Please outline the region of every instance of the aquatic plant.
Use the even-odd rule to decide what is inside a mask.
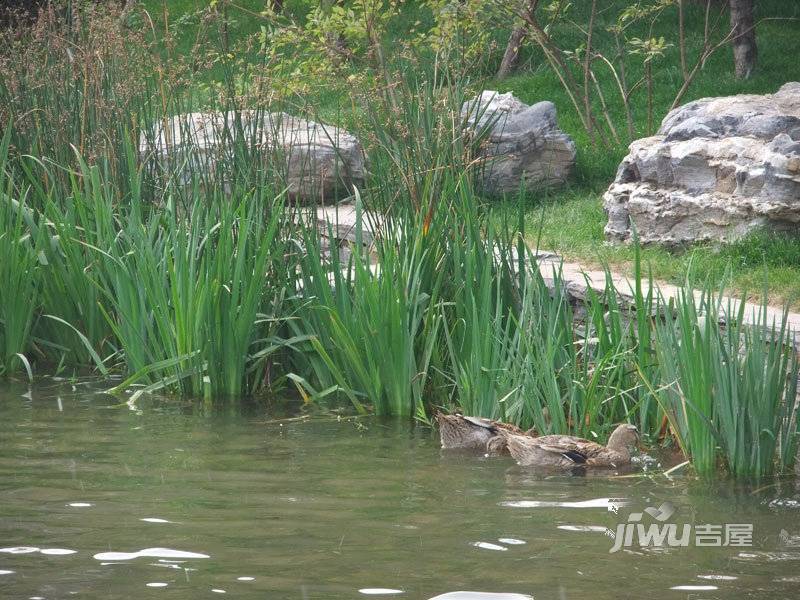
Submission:
[[[794,343],[794,334],[787,328],[785,319],[779,324],[768,322],[768,312],[765,299],[750,324],[745,323],[745,303],[723,302],[723,296],[708,286],[696,293],[688,284],[667,307],[667,318],[657,321],[655,338],[661,386],[658,392],[662,406],[683,450],[699,473],[709,474],[715,471],[720,458],[736,477],[761,477],[769,475],[778,467],[782,471],[793,465],[797,431],[796,412],[797,408],[798,358]]]
[[[29,214],[25,191],[19,194],[7,160],[10,136],[8,130],[0,142],[0,374],[13,372],[24,367],[31,376],[30,358],[26,355],[32,348],[31,334],[39,303],[39,282],[36,270],[37,259],[26,224],[26,218]]]

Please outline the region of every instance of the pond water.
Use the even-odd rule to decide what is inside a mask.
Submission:
[[[549,475],[522,470],[507,458],[482,458],[442,452],[431,429],[398,421],[314,419],[276,423],[277,411],[261,407],[242,411],[210,411],[174,401],[142,401],[138,412],[99,392],[102,386],[43,380],[34,385],[5,383],[0,390],[0,599],[111,598],[195,599],[220,597],[293,599],[428,598],[463,590],[482,594],[445,596],[452,599],[713,598],[798,598],[800,591],[800,493],[791,479],[761,490],[729,484],[708,485],[689,478]],[[627,521],[629,512],[663,506],[666,501],[675,509],[668,521],[680,524],[753,524],[752,546],[667,546],[641,548],[637,543],[610,553],[615,541],[605,531]],[[625,499],[629,505],[610,512],[608,498]]]

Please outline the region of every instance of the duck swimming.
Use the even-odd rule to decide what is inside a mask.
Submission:
[[[501,430],[499,434],[504,437],[509,453],[521,466],[532,466],[570,468],[578,466],[593,467],[608,467],[613,468],[629,464],[631,460],[631,449],[637,446],[639,439],[638,428],[629,424],[622,424],[617,427],[611,435],[606,446],[581,438],[564,435],[547,435],[535,438]]]
[[[514,425],[479,417],[474,417],[458,414],[446,415],[439,412],[436,417],[440,432],[441,444],[443,449],[458,449],[471,450],[493,454],[509,454],[506,445],[506,436],[515,436],[525,439],[531,436]]]

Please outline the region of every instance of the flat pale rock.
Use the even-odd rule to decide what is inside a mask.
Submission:
[[[190,113],[177,115],[142,132],[139,145],[140,156],[149,160],[155,159],[166,168],[176,168],[181,181],[188,184],[193,172],[202,173],[206,176],[216,176],[218,164],[227,165],[234,161],[234,151],[244,148],[250,154],[245,160],[260,160],[264,167],[270,169],[285,186],[290,199],[308,202],[332,200],[336,194],[347,195],[352,194],[352,186],[363,183],[365,171],[364,153],[358,140],[351,134],[339,128],[286,114],[248,110],[237,113]],[[244,160],[238,155],[235,160]]]
[[[574,169],[576,152],[574,144],[570,137],[558,128],[555,104],[545,101],[528,106],[509,93],[501,94],[495,91],[488,90],[463,104],[460,114],[468,127],[486,136],[483,146],[480,178],[484,190],[492,195],[515,194],[522,188],[550,187],[564,183]]]
[[[627,242],[632,240],[634,227],[642,243],[682,246],[696,242],[728,242],[736,240],[761,227],[776,231],[800,232],[800,82],[784,84],[774,95],[742,95],[697,100],[671,111],[664,119],[657,135],[635,141],[619,168],[615,180],[604,195],[604,208],[609,216],[605,232],[609,240]]]

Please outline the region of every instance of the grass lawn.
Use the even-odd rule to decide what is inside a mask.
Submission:
[[[603,235],[605,220],[601,197],[627,150],[625,142],[604,147],[592,145],[565,91],[532,42],[526,42],[521,53],[521,66],[514,76],[498,82],[491,78],[501,57],[508,30],[498,29],[494,34],[497,47],[487,49],[486,71],[474,74],[475,87],[513,93],[527,103],[550,99],[557,106],[561,128],[573,137],[579,150],[575,179],[566,189],[551,192],[545,196],[528,197],[527,220],[530,241],[587,265],[607,264],[623,272],[632,263],[632,249],[607,244]],[[771,301],[800,307],[800,240],[759,234],[726,247],[698,246],[687,251],[670,252],[657,248],[645,248],[643,258],[657,279],[680,283],[690,268],[696,278],[728,282],[732,291],[758,296],[768,280]],[[785,82],[800,80],[800,3],[783,0],[762,0],[756,3],[756,20],[767,19],[758,24],[759,55],[757,73],[747,81],[734,80],[731,49],[722,46],[706,63],[681,102],[708,96],[773,92]],[[666,114],[682,81],[677,43],[677,8],[666,9],[652,32],[639,25],[626,32],[628,37],[664,36],[670,45],[654,65],[653,121],[655,129]],[[197,11],[208,5],[207,0],[146,0],[143,4],[162,27],[166,13],[176,32],[175,53],[189,53],[202,25]],[[259,30],[266,22],[256,14],[263,8],[263,0],[239,0],[228,4],[230,39],[240,39]],[[562,20],[550,33],[562,48],[578,48],[586,40],[576,25],[588,22],[588,1],[571,7],[573,24]],[[703,44],[704,7],[687,2],[686,15],[687,62],[691,70]],[[626,2],[600,1],[594,48],[611,58],[614,53],[611,38],[605,31]],[[304,98],[323,119],[348,121],[359,116],[348,113],[347,99],[330,95]],[[390,24],[388,45],[407,36],[414,20],[429,21],[431,16],[412,2],[406,2],[397,21]],[[624,135],[624,111],[612,75],[598,68],[599,82],[618,130]],[[647,136],[647,100],[643,87],[632,97],[635,137]],[[286,1],[286,11],[301,17],[310,5],[300,0]],[[634,56],[627,77],[635,82],[644,70]],[[722,18],[717,38],[727,33],[727,13]],[[212,27],[205,32],[213,37]]]

